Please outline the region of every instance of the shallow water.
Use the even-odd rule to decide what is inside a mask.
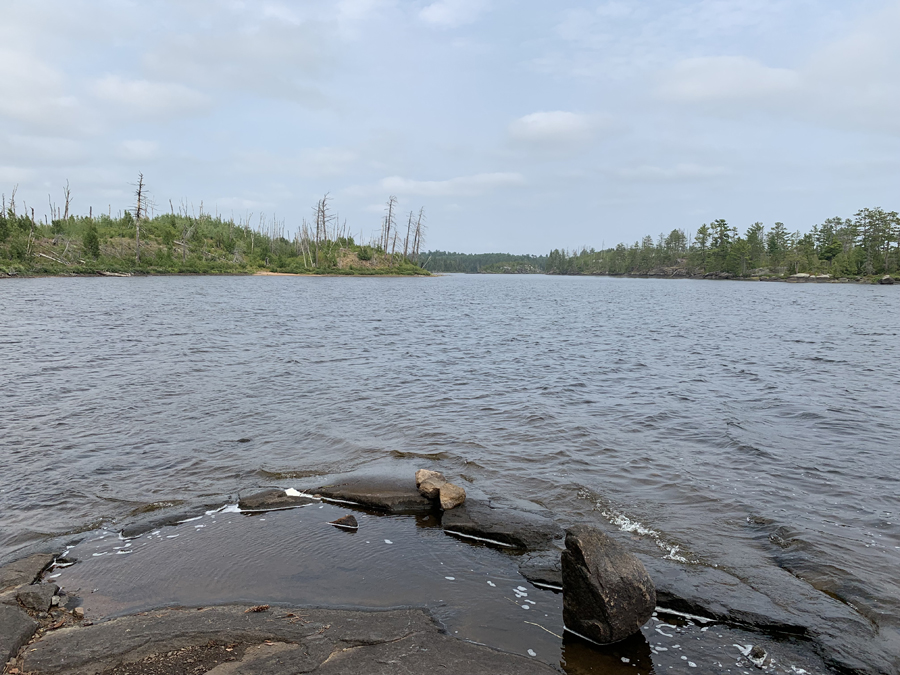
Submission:
[[[426,279],[239,277],[7,280],[0,284],[0,362],[3,372],[0,556],[47,535],[93,528],[149,502],[233,495],[259,486],[290,485],[299,478],[354,469],[428,466],[461,478],[471,494],[535,502],[553,510],[562,522],[593,520],[636,532],[662,556],[724,567],[747,580],[759,580],[776,564],[848,603],[880,625],[896,627],[900,609],[900,469],[896,458],[900,442],[900,297],[894,287],[545,277],[449,276]]]

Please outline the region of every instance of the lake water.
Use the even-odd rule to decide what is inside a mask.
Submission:
[[[353,469],[435,468],[461,480],[471,495],[543,504],[563,523],[586,520],[632,532],[661,556],[726,569],[759,588],[774,567],[788,570],[887,629],[897,630],[900,613],[900,390],[900,297],[896,288],[858,285],[752,283],[526,276],[446,276],[431,278],[192,277],[4,280],[0,285],[0,366],[4,381],[0,420],[0,557],[50,535],[87,530],[149,502],[203,499]]]

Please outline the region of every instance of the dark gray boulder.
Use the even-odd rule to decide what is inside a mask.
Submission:
[[[244,511],[259,511],[290,508],[294,507],[307,505],[318,501],[310,496],[301,494],[297,495],[288,494],[284,489],[270,489],[249,496],[240,498],[239,503],[239,508]]]
[[[563,538],[564,532],[561,527],[548,517],[515,509],[494,507],[488,502],[473,500],[467,500],[464,504],[444,513],[442,517],[442,526],[445,532],[484,540],[513,548],[536,550],[546,549],[553,546],[554,541]]]
[[[371,478],[358,478],[320,487],[315,492],[328,500],[340,502],[347,502],[373,510],[391,513],[418,513],[431,512],[436,508],[434,502],[421,494],[413,479],[382,478],[375,477]]]
[[[889,275],[885,275],[879,280],[879,284],[884,285],[892,285],[895,283],[893,278]]]
[[[25,645],[38,629],[38,623],[18,608],[6,605],[0,605],[0,666],[16,655],[21,647]]]
[[[47,612],[51,606],[53,598],[59,590],[59,585],[48,583],[40,583],[22,587],[17,591],[17,599],[25,608],[38,612]]]
[[[12,588],[33,583],[41,573],[52,564],[56,555],[49,553],[38,553],[10,563],[0,568],[0,592]]]
[[[563,602],[563,618],[566,628],[580,636],[601,644],[617,642],[635,634],[651,617],[656,605],[656,594],[653,582],[640,560],[597,529],[587,525],[576,525],[566,531],[566,549],[562,554]]]

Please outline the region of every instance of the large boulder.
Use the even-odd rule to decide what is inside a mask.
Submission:
[[[636,633],[651,617],[656,605],[655,587],[643,564],[638,559],[596,528],[586,525],[577,525],[566,530],[566,548],[562,555],[563,609],[564,624],[569,631],[600,644],[618,642]]]
[[[884,285],[892,285],[895,283],[893,278],[889,275],[885,275],[879,280],[879,284]]]
[[[445,532],[512,548],[535,550],[540,550],[552,547],[554,540],[561,539],[564,534],[563,530],[551,519],[538,514],[507,508],[496,508],[484,501],[468,500],[464,504],[452,510],[445,511],[442,517],[442,527]]]

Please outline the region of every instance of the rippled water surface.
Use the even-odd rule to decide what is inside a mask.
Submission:
[[[562,522],[589,519],[640,533],[663,556],[725,567],[745,579],[760,579],[775,564],[852,605],[881,625],[900,617],[900,385],[900,294],[892,287],[542,277],[450,276],[423,279],[244,277],[6,280],[0,284],[0,357],[4,383],[1,413],[0,556],[49,535],[88,529],[149,502],[229,495],[303,476],[371,467],[429,466],[461,479],[472,495],[536,502],[550,508]]]

